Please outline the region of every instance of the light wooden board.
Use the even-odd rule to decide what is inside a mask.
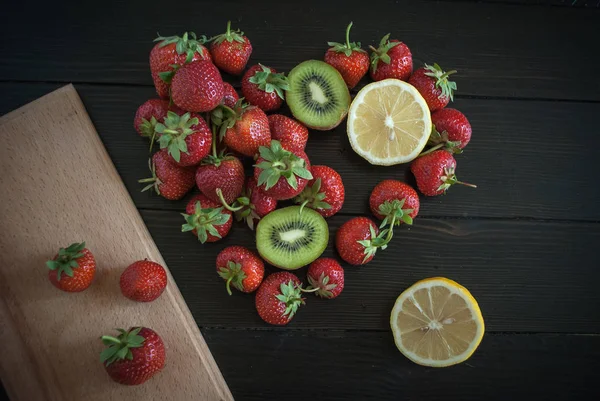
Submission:
[[[136,303],[121,296],[118,282],[122,270],[134,261],[146,258],[166,265],[120,179],[73,86],[69,85],[47,95],[3,117],[0,121],[0,226],[0,288],[2,299],[0,306],[0,340],[1,344],[0,371],[3,383],[12,400],[233,400],[232,396],[205,342],[170,273],[167,289],[159,299],[150,303]],[[164,370],[141,386],[124,386],[111,382],[98,358],[103,346],[98,338],[103,334],[114,333],[114,327],[149,326],[160,334],[166,345],[167,358]],[[49,283],[44,262],[55,254],[59,247],[84,240],[97,259],[97,273],[93,285],[82,293],[69,294],[56,289]]]

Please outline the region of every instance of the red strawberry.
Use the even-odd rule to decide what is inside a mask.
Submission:
[[[378,81],[389,78],[393,78],[407,81],[411,75],[413,67],[412,55],[410,50],[404,43],[397,40],[388,40],[390,35],[388,34],[381,39],[378,50],[371,46],[370,47],[373,52],[371,55],[371,66],[370,75],[373,80]]]
[[[277,200],[264,194],[257,186],[256,180],[252,177],[248,177],[247,182],[241,197],[237,198],[231,206],[224,202],[222,206],[235,213],[237,221],[245,220],[248,226],[253,230],[256,223],[263,217],[272,211],[276,209],[277,204]]]
[[[313,178],[307,185],[301,194],[295,198],[295,202],[299,204],[303,204],[315,210],[324,217],[329,217],[334,215],[342,208],[345,197],[345,191],[341,176],[333,169],[327,166],[318,166],[311,166],[311,171]]]
[[[257,312],[262,319],[266,322],[273,325],[285,325],[289,323],[294,316],[300,306],[304,304],[304,299],[302,298],[301,283],[297,276],[289,272],[280,272],[269,275],[263,282],[256,293],[255,301]]]
[[[274,68],[267,67],[261,64],[257,64],[249,68],[242,78],[242,94],[249,103],[258,107],[265,111],[272,111],[280,108],[284,99],[284,91],[289,90],[288,80],[283,73],[277,73]]]
[[[215,65],[225,72],[235,75],[240,75],[246,66],[248,60],[252,52],[252,46],[248,38],[240,30],[234,31],[231,30],[231,21],[228,21],[226,33],[219,35],[212,39],[211,51]]]
[[[221,103],[230,108],[234,108],[239,99],[239,96],[236,91],[232,85],[226,82],[223,82],[224,91],[224,95]]]
[[[221,126],[220,134],[228,148],[243,155],[252,157],[258,153],[259,147],[269,145],[271,138],[268,119],[265,113],[259,107],[244,105],[240,100],[236,105],[234,109],[225,110],[226,119],[222,122],[214,116],[223,110],[216,110],[213,114],[213,120],[216,124]]]
[[[158,42],[153,48],[150,54],[150,67],[153,80],[159,97],[166,99],[169,98],[169,87],[175,71],[178,67],[186,63],[190,63],[194,61],[203,60],[211,61],[211,56],[207,49],[203,45],[205,38],[198,39],[194,32],[186,33],[181,37],[177,36],[163,37],[160,36],[153,41]]]
[[[209,199],[220,204],[221,200],[217,190],[220,190],[221,195],[224,199],[225,203],[231,203],[242,194],[245,178],[244,167],[239,159],[233,156],[225,156],[221,155],[220,157],[210,156],[204,159],[196,171],[196,183],[201,192]]]
[[[219,203],[212,201],[202,194],[193,197],[186,206],[186,214],[182,214],[185,219],[186,223],[182,225],[182,232],[192,231],[198,238],[201,243],[218,241],[228,234],[232,224],[231,213],[229,210],[225,210]]]
[[[103,344],[108,347],[100,354],[100,359],[110,377],[117,383],[128,385],[138,385],[145,382],[161,370],[163,369],[165,362],[165,347],[163,342],[159,335],[154,331],[148,328],[142,327],[136,327],[126,331],[122,329],[117,329],[120,333],[117,337],[109,336],[101,336]]]
[[[325,54],[324,61],[338,70],[342,76],[347,85],[350,89],[354,88],[357,84],[365,75],[369,69],[369,57],[366,51],[362,50],[360,42],[350,42],[349,37],[349,33],[353,24],[351,21],[346,30],[346,43],[328,42],[328,46],[332,46]]]
[[[221,103],[224,95],[224,88],[223,81],[219,72],[212,62],[203,60],[190,63],[183,66],[176,71],[171,84],[171,96],[174,103],[183,110],[197,112],[204,112],[212,110]]]
[[[253,252],[244,247],[238,246],[231,246],[222,250],[218,255],[216,261],[217,272],[226,282],[226,288],[229,295],[232,295],[230,285],[242,292],[246,293],[250,293],[256,290],[262,282],[264,274],[264,265],[262,260]]]
[[[137,110],[134,119],[134,127],[140,136],[146,137],[150,138],[154,136],[154,130],[156,123],[164,118],[169,110],[169,101],[162,99],[150,99],[141,105]]]
[[[456,83],[447,79],[450,75],[456,73],[456,69],[445,73],[438,64],[435,62],[433,66],[427,65],[415,71],[408,81],[412,85],[417,89],[426,101],[431,112],[444,108],[453,98],[453,94],[457,87]]]
[[[177,200],[182,198],[195,184],[193,167],[182,167],[175,163],[171,156],[169,156],[166,148],[154,153],[149,166],[153,177],[139,180],[140,183],[147,183],[148,185],[142,189],[142,192],[147,190],[152,189],[158,194],[169,200]]]
[[[173,112],[168,112],[167,116],[164,120],[164,123],[158,123],[155,128],[157,133],[160,135],[159,139],[160,149],[168,149],[168,152],[177,164],[181,166],[191,166],[199,164],[202,159],[208,155],[211,149],[212,141],[212,134],[207,124],[202,117],[196,114],[186,113],[180,116]]]
[[[393,225],[398,225],[402,223],[411,224],[413,220],[417,215],[419,211],[420,203],[417,192],[409,185],[397,180],[384,180],[377,184],[371,193],[369,201],[371,211],[379,220],[383,220],[381,227],[388,224]]]
[[[446,149],[458,154],[457,150],[463,149],[470,141],[472,133],[472,129],[470,124],[465,115],[456,109],[448,108],[444,108],[431,114],[431,118],[435,128],[428,143],[433,146],[443,143]]]
[[[304,151],[309,137],[309,132],[307,128],[296,120],[280,114],[273,114],[268,116],[268,117],[270,127],[271,139],[279,140],[283,148],[292,152],[299,151]]]
[[[260,156],[255,165],[254,176],[260,189],[267,195],[279,200],[291,199],[301,193],[312,178],[310,163],[306,154],[302,151],[291,152],[282,148],[279,141],[272,140],[270,147],[261,146],[260,151]]]
[[[310,265],[307,274],[307,278],[310,285],[306,290],[315,289],[319,289],[314,293],[321,297],[330,299],[335,298],[341,293],[344,287],[344,270],[337,261],[331,258],[319,258]]]
[[[159,264],[145,259],[133,263],[125,269],[120,278],[120,286],[122,294],[126,297],[134,301],[143,302],[149,302],[158,298],[163,292],[167,284],[167,275],[165,269]]]
[[[419,190],[426,196],[435,196],[445,193],[448,188],[455,184],[460,184],[476,188],[475,185],[458,181],[455,173],[456,165],[456,161],[450,152],[442,150],[436,150],[434,152],[422,155],[413,161],[410,168],[416,179]]]
[[[46,262],[47,267],[50,269],[49,274],[49,279],[52,284],[59,289],[66,292],[80,292],[88,288],[91,284],[95,275],[96,267],[96,262],[92,253],[85,246],[85,242],[80,243],[74,243],[65,248],[60,248],[58,253],[53,259]]]
[[[375,223],[367,217],[355,217],[342,225],[338,230],[336,234],[336,248],[341,258],[348,263],[355,265],[362,265],[371,261],[375,255],[378,248],[385,249],[391,238],[390,232],[387,228],[380,232]]]

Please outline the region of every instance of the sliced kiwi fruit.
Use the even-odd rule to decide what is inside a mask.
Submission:
[[[308,60],[294,67],[288,75],[289,89],[286,93],[286,101],[294,117],[309,127],[318,130],[329,130],[338,126],[347,114],[351,100],[348,88],[340,73],[333,67],[323,61],[313,60]]]
[[[329,240],[329,232],[327,223],[323,217],[312,209],[292,206],[273,211],[260,220],[256,229],[256,240],[258,252],[265,261],[277,267],[287,270],[294,270],[309,264],[318,258],[326,248]]]

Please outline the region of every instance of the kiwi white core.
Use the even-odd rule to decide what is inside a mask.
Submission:
[[[279,233],[280,238],[282,241],[291,243],[307,235],[306,230],[294,229],[292,230]]]
[[[321,104],[325,104],[329,101],[325,94],[321,87],[315,82],[311,82],[309,83],[309,87],[311,94],[312,100]]]

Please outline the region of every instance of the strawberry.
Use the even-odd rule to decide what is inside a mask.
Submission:
[[[182,37],[177,36],[163,37],[160,36],[153,41],[158,42],[153,48],[150,54],[150,65],[151,73],[156,90],[159,96],[164,99],[169,99],[169,87],[175,71],[180,66],[194,61],[203,60],[211,61],[211,56],[207,49],[203,45],[206,39],[202,38],[198,39],[193,31],[189,33],[185,32]]]
[[[315,293],[318,296],[330,299],[336,298],[342,291],[344,287],[344,270],[337,261],[331,258],[319,258],[310,265],[307,274],[307,278],[310,285],[306,290],[317,289]]]
[[[224,94],[224,87],[222,78],[217,68],[209,60],[202,60],[190,63],[183,66],[176,71],[171,84],[171,96],[173,101],[177,106],[186,111],[199,112],[204,112],[212,110],[222,101]]]
[[[169,110],[169,101],[162,99],[150,99],[138,107],[134,119],[134,127],[140,136],[149,138],[153,137],[156,123],[164,118]]]
[[[347,85],[350,89],[354,88],[357,84],[365,75],[369,69],[369,57],[366,51],[362,50],[360,42],[350,42],[349,37],[350,30],[353,24],[351,21],[346,30],[346,43],[328,42],[328,46],[333,46],[325,52],[324,61],[338,70],[342,76]]]
[[[296,120],[280,114],[273,114],[268,116],[271,138],[280,141],[281,145],[283,148],[292,152],[297,151],[304,151],[309,137],[309,132],[307,128]]]
[[[211,200],[218,203],[221,202],[221,196],[225,203],[230,203],[240,196],[243,189],[245,178],[244,167],[239,159],[233,156],[225,156],[221,155],[216,157],[211,155],[204,159],[201,165],[197,168],[195,177],[197,186],[204,195]]]
[[[186,113],[180,116],[173,112],[169,112],[163,123],[158,123],[155,128],[157,133],[161,136],[159,138],[160,149],[168,149],[168,153],[179,166],[190,166],[197,165],[202,159],[208,155],[211,149],[212,141],[212,134],[207,124],[202,117],[196,114]]]
[[[182,225],[182,232],[186,232],[190,231],[199,238],[198,239],[201,243],[218,241],[228,234],[232,224],[231,213],[229,210],[225,210],[219,203],[212,201],[202,194],[193,197],[186,206],[186,214],[181,214],[185,219],[186,223]]]
[[[236,91],[232,85],[226,82],[223,82],[224,91],[224,95],[222,100],[221,103],[230,108],[234,108],[239,99],[239,96]]]
[[[416,70],[412,75],[408,81],[412,85],[418,90],[425,100],[429,108],[432,113],[447,106],[448,102],[453,100],[453,94],[457,87],[456,83],[447,79],[450,75],[456,73],[456,69],[445,73],[438,64],[435,62],[433,66],[425,64],[425,66]]]
[[[338,230],[336,234],[336,248],[341,258],[345,261],[353,265],[362,265],[371,261],[375,255],[376,251],[380,248],[384,250],[391,239],[391,231],[385,229],[380,232],[375,223],[367,217],[355,217],[344,223]]]
[[[277,204],[277,200],[271,197],[266,195],[257,187],[257,183],[254,177],[249,177],[246,182],[246,184],[241,197],[237,198],[231,206],[225,202],[222,202],[223,206],[230,211],[235,212],[236,220],[239,221],[245,220],[250,229],[253,230],[256,223],[263,217],[272,211],[276,209]]]
[[[455,173],[456,165],[456,161],[451,153],[443,150],[437,150],[430,153],[424,154],[413,161],[410,168],[416,179],[418,188],[425,196],[435,196],[445,193],[449,187],[455,184],[460,184],[476,188],[476,185],[458,181]]]
[[[183,167],[175,163],[166,149],[162,149],[154,154],[149,162],[149,167],[153,177],[139,180],[138,182],[148,184],[142,190],[142,192],[152,189],[158,194],[169,200],[177,200],[182,198],[195,184],[193,167]]]
[[[371,46],[369,47],[373,52],[371,55],[371,66],[370,75],[373,80],[378,81],[389,78],[393,78],[407,81],[411,75],[413,67],[413,63],[411,51],[404,43],[397,40],[389,40],[390,33],[381,38],[378,50]]]
[[[211,51],[215,65],[225,72],[234,75],[240,75],[245,68],[248,60],[252,52],[252,46],[248,38],[240,30],[234,31],[231,30],[231,20],[227,24],[227,29],[225,33],[212,38]]]
[[[167,284],[167,275],[165,269],[159,264],[145,259],[133,263],[127,267],[121,275],[120,280],[120,286],[122,294],[126,297],[134,301],[143,302],[149,302],[158,298],[163,292]]]
[[[306,154],[302,151],[291,152],[282,148],[279,141],[272,140],[270,147],[261,146],[259,150],[260,156],[255,164],[254,177],[257,181],[258,187],[267,195],[279,200],[291,199],[301,193],[312,178],[310,163]]]
[[[445,149],[458,153],[468,144],[471,138],[472,130],[471,126],[465,115],[456,109],[448,108],[443,108],[431,114],[431,118],[435,128],[429,140],[428,144],[433,145],[444,144]]]
[[[377,184],[371,193],[369,201],[370,208],[375,217],[383,221],[380,227],[390,224],[390,226],[398,225],[405,223],[410,225],[419,212],[420,202],[417,192],[409,185],[397,180],[384,180]]]
[[[289,272],[279,272],[269,275],[263,282],[256,293],[255,302],[257,311],[260,317],[266,322],[273,325],[286,325],[291,321],[300,306],[304,304],[304,300],[302,297],[301,283],[297,276]]]
[[[286,76],[281,73],[277,73],[275,69],[265,66],[260,63],[249,68],[242,78],[242,94],[249,103],[260,108],[265,112],[275,110],[280,108],[284,99],[284,91],[289,90],[289,85]]]
[[[244,247],[238,246],[231,246],[222,250],[218,255],[216,261],[217,272],[226,282],[226,288],[229,295],[232,295],[230,285],[242,292],[246,293],[250,293],[256,290],[262,282],[264,274],[264,265],[262,260],[253,252]]]
[[[252,157],[258,153],[259,147],[269,145],[271,138],[268,119],[264,111],[257,107],[245,104],[240,100],[233,109],[218,108],[212,115],[213,121],[216,125],[220,126],[220,138],[224,139],[225,145],[232,150],[246,156]]]
[[[313,178],[304,189],[302,193],[295,198],[295,202],[299,204],[305,205],[315,210],[324,217],[330,217],[337,213],[343,206],[345,195],[345,189],[340,175],[333,169],[327,166],[321,166],[317,165],[311,167],[311,171]]]
[[[49,274],[49,281],[57,288],[66,292],[80,292],[88,288],[91,284],[95,275],[96,267],[96,262],[92,253],[85,246],[85,242],[80,243],[74,243],[65,248],[60,248],[58,253],[53,259],[46,262],[47,267],[50,269]]]
[[[117,337],[109,336],[102,336],[101,341],[108,347],[100,354],[100,359],[111,379],[118,383],[128,385],[138,385],[145,382],[161,370],[163,369],[165,362],[165,347],[163,342],[159,335],[154,331],[148,328],[142,327],[136,327],[126,331],[122,329],[117,329],[120,333]]]

